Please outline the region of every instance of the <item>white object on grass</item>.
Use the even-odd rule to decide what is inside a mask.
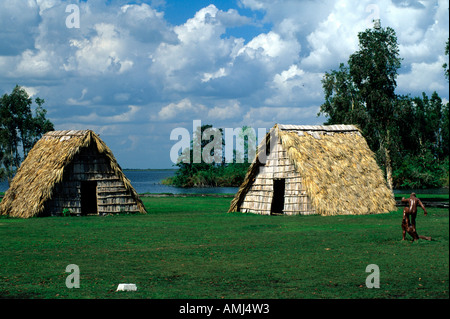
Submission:
[[[137,291],[137,288],[135,284],[125,283],[121,283],[123,284],[119,284],[117,290],[115,291]]]

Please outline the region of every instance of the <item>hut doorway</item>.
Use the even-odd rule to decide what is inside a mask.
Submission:
[[[97,182],[95,181],[83,181],[85,182],[81,182],[81,214],[83,215],[94,214],[98,214],[97,205]]]
[[[285,195],[285,179],[274,179],[273,182],[273,196],[271,208],[271,215],[276,215],[283,214]]]

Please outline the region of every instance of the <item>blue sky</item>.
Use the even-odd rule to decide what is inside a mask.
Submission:
[[[435,90],[447,102],[449,98],[448,81],[444,79],[442,65],[449,60],[444,54],[444,47],[449,35],[449,1],[384,0],[380,1],[341,0],[337,1],[260,0],[184,1],[179,0],[129,1],[113,0],[107,1],[1,0],[0,8],[0,93],[10,93],[16,84],[23,85],[31,96],[44,98],[49,117],[57,129],[91,129],[98,133],[113,151],[121,166],[127,168],[171,168],[170,151],[176,142],[169,139],[174,128],[185,128],[191,132],[194,119],[218,127],[238,128],[244,125],[268,129],[276,123],[289,124],[322,124],[325,119],[316,116],[323,101],[322,78],[325,72],[336,68],[358,49],[357,33],[371,27],[373,18],[380,18],[382,26],[390,26],[396,31],[403,63],[399,73],[397,93],[417,96],[424,92],[430,96]],[[79,9],[80,28],[67,28],[66,19],[74,12],[65,10],[72,3]]]

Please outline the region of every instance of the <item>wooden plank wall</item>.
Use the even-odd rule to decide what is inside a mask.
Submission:
[[[137,212],[138,208],[136,202],[124,186],[123,182],[115,175],[110,166],[108,160],[105,155],[99,154],[95,149],[89,148],[84,150],[74,158],[73,162],[66,167],[64,174],[63,182],[56,185],[53,191],[52,199],[47,202],[45,211],[47,215],[60,215],[66,207],[73,214],[81,214],[81,182],[86,181],[97,181],[97,209],[99,214],[127,212]]]
[[[286,152],[283,148],[279,139],[271,151],[264,166],[261,166],[254,182],[241,205],[240,210],[243,212],[248,212],[260,214],[270,215],[271,211],[271,206],[273,198],[273,179],[285,179],[285,200],[283,213],[287,215],[295,215],[300,214],[304,215],[311,214],[316,214],[314,210],[303,186],[301,177],[295,170],[294,166],[288,158]]]

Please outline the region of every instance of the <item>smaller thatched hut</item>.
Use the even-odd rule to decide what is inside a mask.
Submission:
[[[82,130],[80,131],[52,131],[47,133],[37,142],[21,165],[13,179],[0,205],[0,214],[15,217],[26,218],[36,216],[48,216],[57,215],[67,212],[71,214],[83,215],[128,212],[134,212],[147,213],[137,193],[121,169],[111,151],[101,139],[92,130]]]
[[[384,213],[396,210],[393,192],[386,185],[384,176],[364,138],[356,126],[348,125],[316,126],[275,125],[258,148],[257,156],[251,165],[244,180],[231,204],[229,212],[247,212],[261,214],[284,214],[288,215],[307,214],[334,215]]]

